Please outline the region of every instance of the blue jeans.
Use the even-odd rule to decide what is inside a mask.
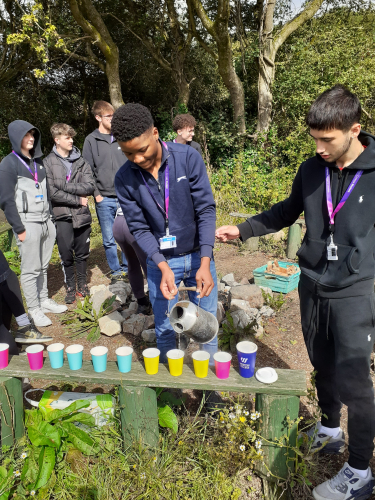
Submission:
[[[167,316],[169,306],[169,312],[178,301],[178,294],[173,300],[169,301],[164,298],[160,289],[160,285],[162,273],[156,265],[151,259],[147,259],[147,274],[149,290],[149,294],[155,318],[155,327],[157,346],[161,353],[160,358],[160,363],[167,363],[166,353],[170,350],[176,348],[176,335]],[[183,279],[185,286],[196,286],[195,276],[200,267],[201,261],[199,252],[195,252],[187,255],[181,256],[166,257],[168,263],[175,276],[175,283],[177,287]],[[211,258],[210,269],[215,285],[209,296],[205,297],[200,300],[200,307],[205,310],[212,313],[216,318],[217,310],[218,294],[216,270],[214,260]],[[210,353],[210,365],[213,366],[214,362],[213,355],[218,351],[218,340],[216,336],[212,341],[206,344],[200,344],[200,349]],[[190,301],[198,305],[198,300],[196,292],[188,292]]]
[[[115,275],[123,272],[127,272],[127,263],[125,255],[122,252],[122,265],[120,265],[117,252],[117,244],[114,238],[112,230],[118,207],[119,209],[119,204],[117,198],[104,197],[102,201],[98,203],[95,203],[97,216],[101,227],[102,237],[107,261],[111,271],[111,274]]]

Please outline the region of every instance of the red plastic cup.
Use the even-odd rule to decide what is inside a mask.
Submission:
[[[42,368],[43,366],[43,357],[44,345],[35,344],[26,348],[26,351],[31,371],[32,370],[38,370]]]
[[[227,379],[229,376],[231,361],[232,357],[231,354],[224,352],[218,352],[214,354],[215,367],[216,375],[219,379]]]
[[[3,369],[7,367],[8,366],[9,358],[9,345],[5,343],[0,343],[0,369]]]

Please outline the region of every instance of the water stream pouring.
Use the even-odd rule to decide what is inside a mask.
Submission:
[[[170,312],[169,320],[175,332],[179,334],[183,333],[196,342],[202,344],[208,343],[215,338],[218,332],[219,326],[217,319],[212,313],[206,311],[189,301],[178,301],[173,307]]]

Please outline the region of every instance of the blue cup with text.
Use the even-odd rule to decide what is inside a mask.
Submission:
[[[108,348],[103,346],[98,346],[91,349],[90,353],[92,357],[93,366],[95,372],[103,372],[106,370],[107,364],[107,358]]]
[[[127,346],[123,346],[116,349],[117,362],[119,371],[122,373],[127,373],[131,371],[132,358],[133,350],[131,347]]]
[[[55,343],[48,346],[47,349],[48,354],[51,366],[51,368],[56,369],[58,369],[62,367],[64,362],[64,355],[63,357],[64,349],[64,344],[60,343]]]
[[[256,355],[258,347],[255,343],[248,341],[241,341],[236,346],[237,351],[239,366],[239,372],[242,377],[246,378],[250,378],[254,375]]]
[[[78,370],[82,368],[83,354],[83,346],[81,345],[71,345],[66,348],[66,350],[69,367],[72,370]]]

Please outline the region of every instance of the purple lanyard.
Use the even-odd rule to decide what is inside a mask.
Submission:
[[[23,164],[28,170],[32,176],[35,182],[37,188],[39,188],[38,178],[37,167],[35,160],[33,160],[35,173],[34,175],[30,168],[24,160],[13,150],[12,152]]]
[[[72,168],[71,166],[69,173],[66,177],[67,182],[69,182],[71,177],[72,169]]]
[[[169,209],[169,194],[170,190],[169,175],[169,168],[168,161],[166,161],[165,178],[165,211],[163,208],[158,202],[155,197],[145,179],[141,170],[139,170],[142,177],[143,181],[151,196],[154,200],[157,205],[164,214],[166,218],[166,222],[167,234],[170,232],[168,231],[169,225],[169,219],[168,215]],[[163,144],[168,151],[168,146],[164,141]]]
[[[326,196],[328,212],[330,220],[329,221],[331,225],[333,225],[335,216],[338,212],[344,205],[361,176],[364,170],[358,170],[358,171],[344,194],[341,200],[338,204],[334,211],[333,210],[332,198],[330,180],[330,175],[329,168],[325,166],[326,180]]]

